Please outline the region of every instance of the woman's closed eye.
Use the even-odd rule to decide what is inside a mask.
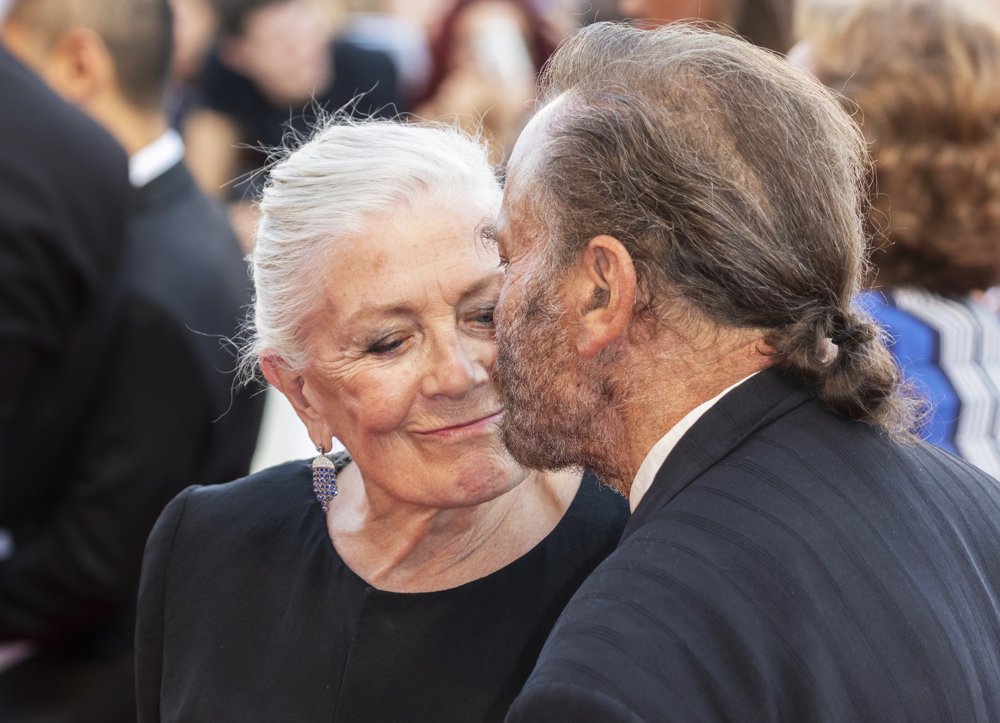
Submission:
[[[406,337],[397,334],[393,334],[381,338],[367,346],[366,353],[383,356],[391,354],[401,348],[406,341]]]

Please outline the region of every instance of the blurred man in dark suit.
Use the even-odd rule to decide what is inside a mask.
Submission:
[[[84,432],[99,401],[104,362],[108,359],[128,194],[127,160],[124,152],[102,129],[59,98],[0,45],[0,115],[0,326],[0,670],[6,671],[27,659],[37,659],[45,648],[88,626],[94,612],[91,579],[100,573],[89,566],[100,564],[83,550],[89,531],[71,522],[84,500],[65,498],[67,487],[88,475]],[[45,697],[47,681],[37,674],[28,681],[15,682]],[[0,719],[14,721],[25,720],[0,704]],[[55,518],[65,524],[50,526]]]
[[[234,389],[235,360],[222,341],[237,334],[250,293],[245,263],[223,213],[200,193],[182,162],[183,144],[167,124],[163,101],[172,48],[171,17],[167,0],[26,0],[15,2],[2,28],[9,48],[64,96],[102,124],[128,152],[131,197],[119,292],[120,311],[111,324],[108,355],[101,358],[97,390],[83,428],[74,430],[72,440],[49,438],[48,454],[54,458],[69,440],[78,454],[53,469],[52,479],[36,479],[33,474],[3,480],[2,494],[19,498],[19,506],[0,509],[0,524],[8,526],[14,542],[10,559],[0,564],[0,602],[0,626],[29,608],[37,629],[24,631],[37,652],[0,676],[0,719],[134,720],[132,642],[134,596],[145,538],[165,503],[187,485],[224,482],[247,473],[259,425],[262,399]]]
[[[852,305],[866,265],[863,227],[867,149],[863,137],[836,98],[805,74],[739,39],[677,26],[648,31],[602,24],[583,30],[556,53],[547,75],[548,102],[522,135],[512,157],[496,238],[508,271],[497,308],[497,383],[505,404],[504,439],[519,462],[539,468],[590,466],[629,498],[633,513],[618,547],[581,587],[562,614],[508,719],[512,721],[993,721],[1000,718],[1000,482],[909,435],[913,406],[899,391],[899,374],[872,320]]]

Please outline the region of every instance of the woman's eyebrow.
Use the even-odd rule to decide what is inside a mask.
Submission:
[[[348,316],[344,323],[349,324],[382,319],[390,317],[411,316],[417,313],[420,305],[406,301],[388,301],[383,303],[367,305]],[[498,269],[495,273],[487,275],[477,280],[461,291],[459,298],[463,301],[486,293],[499,285],[499,281],[504,276]]]

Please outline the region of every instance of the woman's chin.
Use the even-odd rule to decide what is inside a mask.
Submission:
[[[501,497],[517,488],[528,476],[529,472],[520,467],[498,442],[497,447],[478,455],[471,455],[463,459],[454,476],[455,495],[458,506],[472,506],[486,503]]]

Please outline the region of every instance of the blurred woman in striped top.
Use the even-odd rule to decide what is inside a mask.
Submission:
[[[931,442],[961,456],[995,476],[1000,476],[1000,320],[995,295],[988,292],[1000,283],[1000,14],[988,4],[961,0],[806,0],[800,5],[796,31],[801,41],[789,55],[858,106],[856,117],[870,143],[874,163],[873,208],[868,224],[876,241],[870,289],[860,300],[891,335],[891,349],[907,376],[930,403],[922,434]]]

